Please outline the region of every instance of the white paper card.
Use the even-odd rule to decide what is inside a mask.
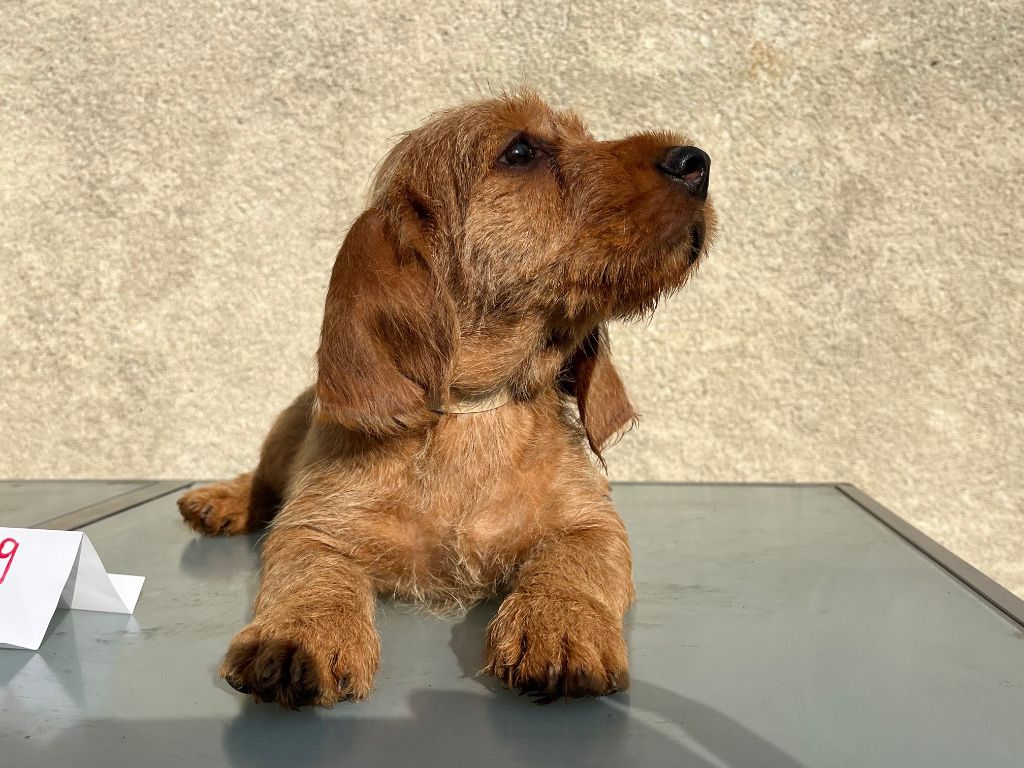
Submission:
[[[132,614],[144,583],[143,577],[107,573],[88,536],[80,531],[59,531],[0,527],[0,646],[38,650],[57,605],[73,609]]]

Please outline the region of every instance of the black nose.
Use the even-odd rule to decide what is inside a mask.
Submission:
[[[710,158],[703,150],[693,146],[670,147],[663,160],[657,166],[658,170],[675,180],[680,182],[695,196],[703,200],[707,195],[709,182]]]

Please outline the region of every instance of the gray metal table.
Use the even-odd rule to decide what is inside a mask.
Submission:
[[[0,764],[7,766],[150,766],[425,765],[753,766],[759,768],[810,766],[1015,766],[1024,765],[1024,640],[1022,603],[846,485],[620,485],[613,490],[634,544],[638,601],[627,618],[633,684],[625,695],[537,706],[474,674],[482,663],[483,629],[495,606],[481,606],[460,619],[442,620],[389,604],[379,614],[383,658],[373,698],[367,703],[298,712],[252,703],[217,679],[217,664],[233,633],[246,622],[257,584],[258,537],[206,539],[188,532],[178,518],[173,493],[85,526],[110,571],[145,575],[148,579],[134,617],[76,612],[59,613],[39,653],[0,650]]]
[[[33,527],[64,530],[72,530],[189,485],[179,481],[113,480],[2,480],[0,484],[0,526],[24,528]]]

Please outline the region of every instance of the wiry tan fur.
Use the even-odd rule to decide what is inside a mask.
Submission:
[[[178,503],[186,522],[205,534],[241,534],[272,522],[264,544],[262,581],[253,620],[231,643],[220,672],[234,688],[289,707],[369,696],[380,652],[373,620],[376,594],[421,601],[440,608],[464,607],[501,591],[509,592],[488,630],[485,669],[514,687],[548,696],[608,694],[629,684],[621,621],[634,596],[628,540],[595,459],[609,440],[636,418],[608,352],[605,321],[640,316],[688,279],[711,239],[715,218],[710,204],[667,178],[654,167],[670,147],[688,143],[669,133],[647,133],[612,142],[595,142],[575,113],[554,112],[533,93],[519,93],[446,111],[405,136],[380,166],[368,208],[353,225],[337,257],[326,301],[316,384],[280,415],[265,442],[257,470],[229,482],[189,491]],[[485,413],[439,414],[446,403],[497,392],[510,393],[511,403]],[[508,165],[505,150],[523,136],[539,151],[527,166]]]

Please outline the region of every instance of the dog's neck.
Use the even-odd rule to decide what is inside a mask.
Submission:
[[[512,393],[508,388],[503,388],[494,392],[476,395],[452,396],[447,403],[431,405],[430,410],[439,414],[470,414],[481,413],[495,410],[511,402],[513,398]]]
[[[589,329],[568,326],[552,328],[541,316],[530,323],[520,321],[514,325],[491,327],[463,337],[460,344],[459,363],[452,378],[450,393],[443,402],[432,403],[429,410],[441,414],[471,414],[493,411],[514,401],[527,401],[555,386],[560,372]]]

